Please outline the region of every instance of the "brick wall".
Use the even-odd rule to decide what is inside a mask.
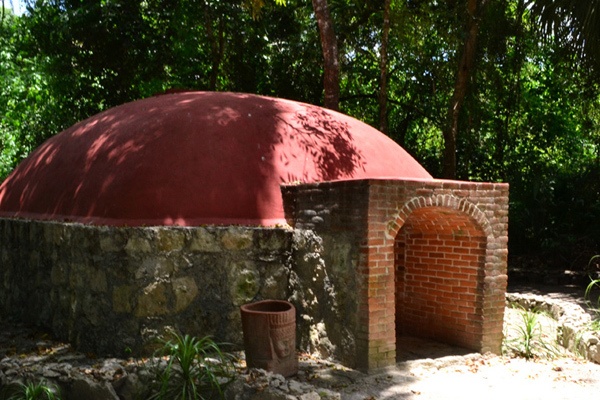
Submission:
[[[287,186],[283,188],[286,217],[292,226],[302,229],[309,229],[324,237],[334,234],[334,230],[352,232],[353,236],[349,243],[357,257],[356,271],[358,294],[354,304],[357,314],[356,324],[350,328],[355,344],[348,364],[368,371],[396,363],[396,333],[423,336],[485,352],[500,352],[501,347],[506,283],[508,204],[508,185],[436,180],[362,180],[346,182],[333,182],[309,185]],[[318,209],[329,210],[317,219],[308,218]]]
[[[469,216],[438,207],[416,209],[405,223],[396,238],[396,293],[396,324],[397,334],[435,339],[445,342],[478,350],[481,341],[482,293],[480,289],[484,272],[479,268],[483,263],[485,256],[485,236]]]

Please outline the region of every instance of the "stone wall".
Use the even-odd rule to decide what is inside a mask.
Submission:
[[[0,219],[0,318],[13,318],[48,327],[60,338],[69,341],[81,350],[99,353],[120,355],[151,350],[155,339],[168,327],[195,335],[213,335],[217,341],[241,343],[240,305],[259,299],[287,299],[292,297],[292,251],[293,231],[283,228],[206,227],[189,228],[177,227],[111,227],[11,219]]]
[[[360,246],[366,235],[367,228],[365,215],[368,205],[367,193],[364,189],[368,187],[367,181],[345,181],[336,185],[292,186],[284,190],[284,203],[286,207],[286,213],[294,223],[295,231],[294,271],[298,274],[298,281],[309,287],[300,287],[294,291],[294,302],[299,312],[299,336],[303,339],[300,346],[325,358],[331,357],[350,367],[357,367],[357,332],[361,329],[358,308],[362,282],[359,270]]]
[[[152,342],[168,328],[199,336],[210,334],[217,340],[242,344],[239,305],[261,299],[288,299],[297,309],[297,335],[299,349],[338,360],[349,367],[372,370],[396,363],[396,330],[464,346],[483,352],[500,352],[506,286],[508,185],[434,180],[376,180],[372,179],[283,186],[282,191],[286,218],[292,228],[208,227],[106,227],[66,223],[0,219],[0,318],[12,317],[51,328],[59,338],[72,342],[78,349],[107,354],[150,351]]]

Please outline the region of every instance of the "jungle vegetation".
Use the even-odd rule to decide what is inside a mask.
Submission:
[[[173,88],[248,92],[292,99],[337,109],[379,128],[405,148],[436,177],[511,183],[509,251],[513,260],[521,256],[533,257],[547,268],[584,266],[600,245],[600,1],[556,0],[167,0],[28,0],[25,14],[13,15],[10,0],[3,0],[0,21],[0,180],[5,178],[20,160],[41,142],[74,123],[107,108]]]

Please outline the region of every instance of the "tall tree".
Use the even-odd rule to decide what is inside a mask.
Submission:
[[[487,0],[466,0],[466,21],[464,35],[464,40],[455,79],[455,84],[447,115],[447,120],[443,129],[444,144],[443,167],[443,177],[449,179],[456,179],[456,163],[457,139],[459,127],[459,120],[461,111],[469,85],[469,83],[473,76],[473,69],[476,61],[477,41],[480,24],[480,19],[486,4]]]
[[[390,16],[391,0],[384,0],[382,34],[380,50],[380,82],[378,104],[379,102],[379,130],[387,134],[388,130],[387,115],[387,108],[388,64],[388,49],[390,25]]]
[[[312,2],[319,30],[323,55],[324,69],[323,83],[324,85],[324,106],[334,110],[339,110],[340,84],[340,73],[339,54],[336,35],[327,0],[312,0]]]

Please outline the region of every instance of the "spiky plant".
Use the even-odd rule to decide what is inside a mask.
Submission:
[[[162,347],[157,351],[155,359],[164,361],[154,366],[155,376],[153,392],[149,400],[166,400],[170,399],[187,400],[200,400],[222,398],[224,387],[233,380],[234,370],[233,360],[231,355],[222,351],[219,345],[209,337],[199,339],[192,336],[175,334],[173,339],[164,343]]]
[[[541,322],[539,318],[542,313],[535,309],[529,310],[520,307],[521,323],[514,328],[515,335],[504,340],[505,353],[514,354],[529,360],[536,357],[541,358],[553,358],[560,352],[555,340],[548,338],[543,331]]]
[[[19,383],[14,392],[7,397],[7,400],[60,400],[58,389],[55,385],[49,384],[43,380],[37,382]]]
[[[600,260],[600,255],[596,255],[589,260],[588,266],[588,270],[590,274],[590,282],[586,288],[585,293],[585,298],[588,303],[600,314],[600,296],[592,302],[591,295],[593,290],[600,287],[600,278],[598,275],[598,271],[594,271],[595,273],[590,272],[594,269],[593,267],[598,260]]]

